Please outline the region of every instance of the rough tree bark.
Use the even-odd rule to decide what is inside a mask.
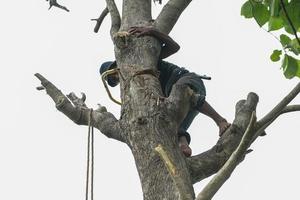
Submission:
[[[250,92],[247,99],[239,101],[236,106],[236,116],[230,128],[224,133],[215,146],[205,152],[187,159],[180,151],[178,147],[177,134],[178,126],[188,111],[190,107],[194,105],[197,96],[187,87],[175,85],[169,97],[164,99],[159,82],[156,66],[161,47],[159,42],[153,38],[148,36],[138,38],[125,32],[132,26],[154,26],[165,34],[170,32],[183,10],[187,7],[191,0],[169,0],[156,20],[152,21],[151,10],[151,0],[123,0],[122,19],[113,0],[106,0],[108,10],[112,19],[111,36],[115,46],[115,55],[121,78],[121,98],[122,102],[120,119],[118,120],[102,106],[92,113],[92,125],[109,137],[126,143],[132,152],[139,175],[145,200],[188,200],[195,199],[193,184],[202,180],[218,172],[238,146],[249,124],[251,117],[255,111],[259,96]],[[72,94],[66,96],[50,82],[40,74],[35,74],[56,104],[57,108],[77,124],[87,126],[90,110],[84,103],[85,98],[79,98]],[[249,146],[258,136],[262,134],[265,128],[282,113],[300,110],[298,105],[291,107],[285,107],[300,92],[300,84],[298,84],[290,96],[289,101],[285,101],[276,112],[258,122],[251,120],[251,142],[246,143],[242,151],[231,166],[235,166],[242,161]],[[212,189],[216,190],[223,184],[220,180],[217,185],[208,186],[209,196],[205,190],[197,199],[210,199],[213,195]],[[229,177],[230,173],[223,176],[223,183]]]

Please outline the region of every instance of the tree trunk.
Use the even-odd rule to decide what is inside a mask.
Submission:
[[[123,103],[121,113],[122,128],[126,136],[128,145],[131,149],[134,157],[141,182],[145,200],[164,199],[182,199],[181,195],[177,187],[178,187],[169,173],[163,161],[156,152],[155,149],[161,143],[176,167],[177,171],[177,176],[181,177],[183,188],[189,196],[183,199],[194,199],[193,189],[186,163],[182,156],[177,144],[177,124],[173,117],[166,108],[167,100],[163,98],[156,71],[156,67],[160,50],[160,44],[155,39],[148,37],[137,38],[133,36],[125,36],[125,42],[117,36],[115,39],[115,45],[117,62],[121,75],[124,79],[121,83],[121,98]],[[131,25],[122,25],[128,27]],[[149,22],[144,21],[145,24]]]
[[[114,35],[115,53],[118,67],[120,68],[121,80],[121,97],[122,101],[121,116],[121,125],[127,140],[126,142],[132,151],[140,178],[145,200],[164,199],[194,199],[194,194],[192,184],[186,162],[178,148],[177,141],[177,129],[178,125],[174,119],[174,115],[170,115],[170,111],[167,109],[168,99],[163,98],[162,92],[158,78],[158,73],[156,68],[161,47],[159,42],[155,39],[151,37],[137,37],[124,34],[121,32]],[[124,0],[123,5],[123,15],[121,29],[126,30],[132,26],[150,25],[151,21],[151,0],[137,1]],[[182,182],[180,186],[174,182],[173,178],[168,171],[163,161],[155,150],[158,145],[162,145],[172,161],[176,169],[176,176],[181,178]],[[180,194],[178,187],[184,189],[185,194]]]

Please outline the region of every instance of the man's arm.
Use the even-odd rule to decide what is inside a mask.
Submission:
[[[165,34],[160,32],[156,29],[152,27],[131,27],[128,32],[131,34],[135,34],[138,36],[136,37],[146,36],[150,36],[154,37],[160,41],[162,45],[162,47],[160,55],[160,59],[162,59],[166,58],[175,53],[180,49],[180,46],[169,36]]]

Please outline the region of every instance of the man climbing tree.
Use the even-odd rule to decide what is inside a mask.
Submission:
[[[66,96],[54,85],[40,74],[36,74],[43,87],[38,89],[45,88],[48,94],[54,101],[57,108],[77,124],[97,128],[106,136],[127,144],[133,154],[142,186],[144,200],[193,200],[196,196],[192,185],[216,173],[216,175],[197,197],[197,200],[206,200],[211,199],[221,186],[230,176],[235,167],[244,159],[246,154],[251,151],[249,147],[259,136],[264,135],[264,131],[276,118],[285,113],[300,110],[300,105],[287,105],[300,93],[300,83],[273,109],[258,121],[256,117],[256,107],[258,103],[258,96],[250,92],[245,100],[239,101],[236,105],[236,113],[232,125],[228,128],[228,123],[217,115],[217,123],[224,122],[224,125],[219,125],[222,134],[216,145],[207,151],[188,158],[184,156],[178,146],[178,131],[191,109],[198,106],[198,110],[205,113],[204,104],[199,106],[199,95],[195,89],[185,81],[181,84],[181,77],[166,89],[161,82],[157,73],[161,64],[161,59],[169,56],[164,49],[169,47],[161,44],[162,39],[158,36],[160,32],[167,36],[191,0],[169,0],[156,19],[152,22],[151,0],[123,0],[122,19],[114,0],[106,0],[107,6],[104,10],[102,17],[109,13],[111,17],[111,38],[114,43],[115,56],[119,74],[119,79],[121,95],[121,115],[119,120],[103,106],[95,110],[88,108],[85,102],[85,96],[79,98],[73,93]],[[153,26],[158,32],[145,35],[145,29],[130,27],[148,27]],[[101,20],[99,17],[98,24]]]
[[[191,108],[181,123],[179,127],[178,134],[179,146],[184,155],[188,157],[191,156],[192,152],[191,148],[189,146],[191,139],[190,135],[187,131],[191,124],[194,119],[198,114],[200,112],[208,116],[213,119],[219,128],[219,135],[221,136],[224,132],[230,125],[225,118],[219,115],[209,103],[205,100],[206,92],[202,79],[210,79],[205,76],[200,76],[194,73],[190,73],[189,71],[184,68],[181,68],[171,63],[161,60],[177,52],[180,47],[173,39],[166,35],[151,27],[134,27],[130,28],[128,32],[137,36],[137,37],[146,36],[151,36],[157,39],[161,44],[161,50],[157,67],[159,74],[159,79],[162,89],[162,91],[165,97],[169,97],[173,84],[183,85],[187,85],[197,94],[199,94],[199,98],[195,106]],[[114,87],[119,83],[119,79],[117,71],[115,73],[108,76],[107,77],[108,84],[112,87]],[[101,65],[100,72],[102,74],[108,70],[113,69],[117,67],[116,62],[106,62]]]

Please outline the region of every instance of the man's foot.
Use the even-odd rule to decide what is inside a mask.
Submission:
[[[190,157],[192,153],[192,149],[190,148],[187,140],[185,136],[181,136],[180,138],[179,136],[179,147],[184,155],[187,157]]]
[[[182,152],[186,157],[190,157],[192,154],[192,150],[189,146],[188,144],[179,144],[179,146]]]
[[[227,120],[226,119],[222,119],[218,124],[219,130],[219,136],[223,136],[221,135],[229,128],[231,124],[227,122]]]

